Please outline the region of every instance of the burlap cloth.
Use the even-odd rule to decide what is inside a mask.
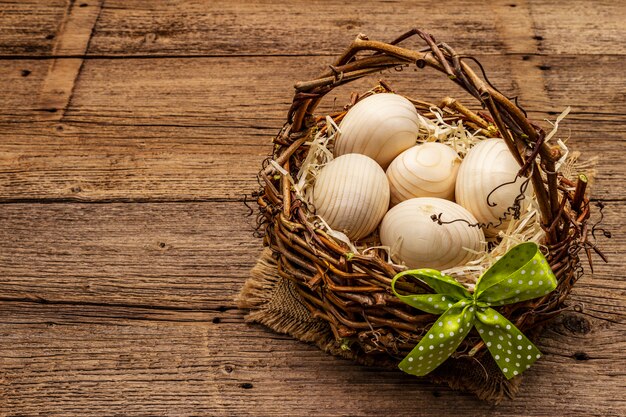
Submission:
[[[301,341],[314,344],[322,350],[333,355],[352,360],[365,365],[396,368],[398,362],[389,357],[383,359],[379,356],[373,357],[354,349],[350,350],[342,349],[341,344],[336,341],[327,323],[321,319],[313,318],[307,309],[301,302],[292,282],[277,275],[277,266],[269,249],[265,249],[252,270],[236,300],[239,308],[248,310],[245,320],[250,323],[260,323],[279,333],[288,334]],[[466,357],[448,360],[426,378],[436,383],[446,384],[453,389],[474,393],[481,399],[496,403],[507,397],[512,398],[517,393],[522,377],[519,376],[507,381],[489,354],[485,354],[478,359]],[[532,332],[529,337],[534,338]]]

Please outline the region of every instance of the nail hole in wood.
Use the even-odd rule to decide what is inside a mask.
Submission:
[[[21,69],[21,76],[26,77],[30,75],[31,73],[31,71],[27,69],[23,69],[22,71]]]
[[[531,59],[532,58],[528,55],[524,55],[523,57],[522,55],[522,60],[525,61],[527,61]]]
[[[543,71],[546,71],[551,69],[551,66],[545,65],[542,65],[538,66],[539,69]]]
[[[218,317],[214,317],[212,320],[212,323],[217,324],[219,324],[221,321],[222,320]]]
[[[586,361],[590,359],[589,355],[587,353],[583,352],[576,352],[575,354],[574,352],[573,358],[579,361]]]
[[[78,6],[82,8],[82,7],[86,7],[89,5],[86,3],[82,3]]]
[[[243,383],[239,385],[240,388],[245,389],[251,389],[253,388],[253,384],[251,383]]]
[[[542,36],[538,35],[534,36],[533,35],[533,39],[538,41],[542,41],[544,38]]]
[[[45,38],[45,39],[50,40],[54,39],[55,37],[55,35],[53,34],[48,34]]]
[[[166,244],[163,242],[161,242],[158,244],[160,248],[165,248]]]

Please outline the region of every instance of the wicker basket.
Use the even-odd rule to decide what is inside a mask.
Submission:
[[[372,41],[360,34],[345,53],[317,79],[295,84],[296,91],[287,122],[274,141],[273,163],[265,163],[259,175],[263,187],[258,197],[264,242],[272,250],[280,277],[290,280],[312,316],[328,322],[337,343],[368,357],[367,363],[398,363],[419,341],[437,317],[409,307],[396,300],[390,289],[391,280],[401,269],[390,264],[376,254],[354,255],[346,245],[335,240],[308,220],[311,208],[296,198],[289,181],[280,172],[288,172],[295,176],[309,149],[302,145],[310,139],[313,129],[323,129],[325,117],[315,117],[313,113],[323,97],[336,87],[379,71],[400,66],[415,65],[419,68],[430,67],[442,73],[477,99],[488,113],[474,113],[453,99],[445,99],[440,107],[445,109],[447,120],[458,120],[491,136],[503,138],[521,167],[520,174],[531,177],[545,232],[546,257],[558,280],[558,286],[555,291],[541,298],[501,307],[497,309],[521,330],[532,336],[542,323],[558,314],[570,290],[582,273],[579,257],[580,250],[595,249],[587,240],[590,206],[585,194],[587,182],[581,175],[576,183],[555,171],[555,163],[562,157],[560,149],[544,143],[545,131],[526,117],[525,111],[492,86],[484,74],[480,79],[467,63],[471,58],[459,55],[446,43],[437,43],[431,35],[416,29],[408,32],[391,43]],[[490,358],[478,334],[473,330],[446,363],[446,369],[454,369],[455,363],[469,356],[487,366]],[[404,40],[416,34],[427,44],[425,49],[418,51],[397,46]],[[427,114],[430,105],[413,100],[419,113]],[[344,116],[344,111],[331,116],[338,122]]]

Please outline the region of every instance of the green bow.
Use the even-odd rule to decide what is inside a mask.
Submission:
[[[405,303],[428,313],[441,315],[421,341],[402,361],[398,367],[405,372],[418,376],[426,375],[440,365],[452,354],[474,326],[487,346],[491,354],[507,379],[514,377],[530,367],[541,355],[539,350],[510,322],[490,306],[501,306],[535,298],[549,293],[557,287],[556,278],[536,243],[523,243],[512,248],[480,277],[472,294],[452,278],[432,269],[421,269],[404,271],[395,276],[391,284],[393,292]],[[435,290],[436,294],[421,294],[399,295],[395,289],[395,282],[406,274],[423,282]]]

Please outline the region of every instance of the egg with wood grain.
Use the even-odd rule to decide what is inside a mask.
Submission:
[[[532,184],[524,177],[516,178],[520,166],[511,153],[503,139],[494,138],[482,140],[470,149],[460,166],[455,187],[456,201],[470,212],[482,224],[485,234],[489,237],[495,236],[501,230],[505,230],[512,216],[513,208],[517,198],[521,210],[525,210],[529,204],[532,196],[533,190]]]
[[[387,168],[393,159],[402,152],[415,144],[419,130],[420,124],[415,106],[406,98],[392,93],[380,93],[368,97],[356,103],[345,115],[339,126],[339,133],[334,146],[334,155],[339,156],[352,153],[359,153],[370,157],[380,164],[383,168]]]
[[[404,264],[410,268],[430,268],[442,270],[463,265],[477,257],[476,253],[483,248],[484,235],[480,228],[471,225],[476,223],[474,216],[460,205],[445,199],[429,197],[408,199],[390,209],[383,219],[380,228],[380,239],[382,244],[391,248],[391,257],[395,262]]]
[[[386,172],[390,184],[391,204],[395,205],[410,198],[425,197],[435,197],[450,200],[454,200],[455,185],[457,174],[461,161],[456,151],[447,145],[435,142],[429,142],[412,147],[403,152],[393,160]]]
[[[318,215],[333,229],[344,233],[352,240],[358,240],[368,235],[374,231],[387,211],[389,204],[389,185],[383,169],[372,158],[359,154],[346,154],[336,158],[321,169],[315,181],[312,201]]]

